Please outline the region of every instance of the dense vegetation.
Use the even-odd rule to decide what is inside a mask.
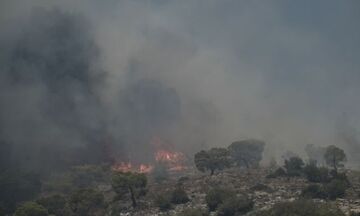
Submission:
[[[130,202],[133,209],[144,208],[142,200],[151,198],[153,207],[157,208],[161,211],[167,211],[179,205],[192,201],[182,183],[190,180],[185,176],[178,179],[176,186],[167,191],[148,196],[148,178],[160,185],[170,180],[168,171],[165,165],[158,163],[150,175],[134,172],[111,171],[109,165],[89,165],[75,166],[66,171],[58,172],[45,178],[30,173],[20,172],[4,172],[0,175],[1,205],[1,211],[4,216],[12,213],[16,216],[54,215],[58,216],[77,215],[81,216],[94,215],[104,215],[108,213],[115,215],[129,208],[118,205],[124,201]],[[292,155],[284,160],[284,165],[279,167],[269,174],[267,178],[305,178],[310,184],[304,188],[300,197],[305,198],[316,198],[332,200],[346,196],[346,191],[351,185],[345,173],[340,169],[346,157],[343,151],[337,147],[330,146],[324,150],[324,159],[329,167],[319,166],[313,159],[306,163],[299,157]],[[195,167],[202,172],[209,171],[212,176],[229,167],[257,168],[261,159],[265,143],[257,140],[245,140],[232,143],[228,148],[213,148],[207,151],[203,150],[194,155]],[[187,209],[179,213],[180,216],[184,215],[205,216],[212,212],[219,216],[241,215],[253,210],[254,202],[246,194],[238,193],[230,188],[220,186],[208,187],[205,198],[207,209]],[[278,203],[272,209],[259,213],[259,215],[312,215],[316,216],[341,214],[339,210],[330,205],[316,204],[307,200],[301,200],[291,203]],[[106,198],[103,191],[97,189],[99,185],[112,185],[111,189],[115,195],[110,199]],[[263,184],[255,184],[250,190],[272,192],[271,188]]]

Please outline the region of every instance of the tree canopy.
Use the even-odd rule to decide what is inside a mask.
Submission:
[[[140,194],[139,192],[143,191],[147,184],[147,180],[146,175],[142,173],[124,172],[114,172],[112,178],[112,186],[116,193],[120,196],[124,195],[129,193],[131,197],[133,207],[136,207],[137,205],[136,197]]]
[[[340,148],[333,145],[331,145],[327,147],[325,152],[324,157],[325,160],[327,165],[331,167],[332,167],[336,172],[338,167],[342,167],[345,165],[342,163],[346,161],[346,155],[344,151]]]
[[[195,164],[198,170],[202,172],[209,170],[211,175],[213,175],[216,169],[217,170],[222,170],[225,168],[230,167],[231,163],[229,152],[227,149],[223,148],[211,148],[210,150],[206,151],[203,150],[195,154],[194,159]]]
[[[228,148],[232,158],[238,166],[244,166],[247,168],[258,165],[262,158],[262,154],[264,149],[265,143],[264,141],[253,139],[249,139],[245,140],[233,142]]]

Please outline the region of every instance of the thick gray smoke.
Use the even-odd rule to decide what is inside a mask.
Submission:
[[[63,1],[52,2],[43,0],[21,1],[9,1],[0,2],[0,92],[0,132],[2,152],[13,160],[32,168],[46,164],[48,169],[69,164],[119,160],[150,161],[155,147],[151,143],[155,137],[163,139],[172,148],[189,153],[210,146],[227,146],[233,141],[244,138],[264,139],[267,143],[266,150],[269,156],[279,156],[288,149],[303,155],[305,145],[310,143],[322,146],[341,143],[349,153],[358,148],[339,141],[338,119],[345,113],[351,117],[353,128],[359,128],[360,101],[357,96],[360,91],[359,83],[360,31],[357,25],[360,15],[360,4],[356,1],[303,1],[299,2],[277,1],[221,1],[209,0],[189,1],[134,0],[112,1]]]

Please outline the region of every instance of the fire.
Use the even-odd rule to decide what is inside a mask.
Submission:
[[[179,152],[173,152],[164,150],[160,150],[155,153],[155,160],[158,162],[163,163],[167,166],[169,171],[181,171],[187,168],[184,165],[185,157],[183,153]]]
[[[172,146],[168,144],[164,142],[164,141],[157,137],[156,137],[152,139],[150,143],[156,148],[154,149],[158,149],[154,154],[154,159],[157,163],[161,163],[165,165],[168,169],[170,171],[181,171],[187,168],[184,165],[185,160],[185,156],[183,153],[174,151],[167,150],[168,148]],[[118,163],[115,163],[112,168],[114,171],[129,172],[149,173],[153,170],[154,166],[150,164],[143,164],[135,165],[130,162],[122,162]]]
[[[119,162],[121,163],[117,163],[112,166],[112,169],[116,171],[126,172],[130,172],[131,171],[133,166],[132,165],[130,162]]]
[[[167,162],[176,163],[180,162],[184,159],[184,155],[180,152],[172,152],[164,150],[160,150],[155,153],[155,160],[158,162]]]
[[[152,171],[153,170],[153,166],[151,165],[141,164],[139,167],[139,172],[142,173],[148,173]]]
[[[112,168],[114,171],[125,172],[135,172],[144,173],[148,173],[152,171],[153,167],[152,165],[143,164],[137,165],[139,166],[134,166],[132,163],[128,162],[121,162],[113,165]]]

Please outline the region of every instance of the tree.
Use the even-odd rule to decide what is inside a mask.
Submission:
[[[213,148],[205,152],[204,150],[203,150],[195,154],[194,159],[195,164],[198,170],[202,172],[204,172],[208,170],[210,171],[210,176],[214,174],[215,170],[222,170],[225,168],[230,167],[230,159],[228,150],[224,148]]]
[[[26,202],[17,208],[14,214],[14,216],[47,216],[49,215],[47,210],[42,206],[34,202]]]
[[[127,193],[130,193],[131,198],[132,202],[132,206],[135,208],[137,205],[136,197],[141,194],[139,192],[143,191],[145,188],[147,184],[147,180],[146,175],[142,173],[122,172],[115,172],[112,177],[112,186],[115,191],[118,195],[119,196],[121,196]]]
[[[290,159],[286,160],[285,161],[285,166],[284,166],[287,172],[287,175],[290,176],[299,176],[301,174],[303,167],[304,163],[302,159],[298,157],[291,157]]]
[[[69,205],[74,214],[78,216],[85,216],[101,214],[97,212],[102,210],[104,209],[105,205],[104,198],[103,194],[99,192],[92,189],[79,189],[71,194],[69,201]]]
[[[264,149],[265,143],[264,141],[253,139],[247,139],[249,140],[237,141],[232,143],[228,148],[231,156],[238,166],[240,166],[245,165],[247,169],[251,166],[258,165],[262,158],[262,154]]]
[[[303,169],[303,171],[308,181],[313,182],[321,183],[328,182],[330,179],[329,170],[325,167],[317,167],[315,163],[316,162],[310,162],[310,163],[306,165]]]
[[[325,160],[327,165],[333,168],[336,173],[338,167],[344,167],[343,162],[347,161],[346,160],[346,156],[345,151],[333,145],[331,145],[327,147],[325,152],[324,157]]]
[[[317,164],[322,164],[323,166],[324,158],[325,148],[323,147],[316,146],[313,144],[307,144],[305,147],[305,151],[309,159],[309,161],[315,162]]]

